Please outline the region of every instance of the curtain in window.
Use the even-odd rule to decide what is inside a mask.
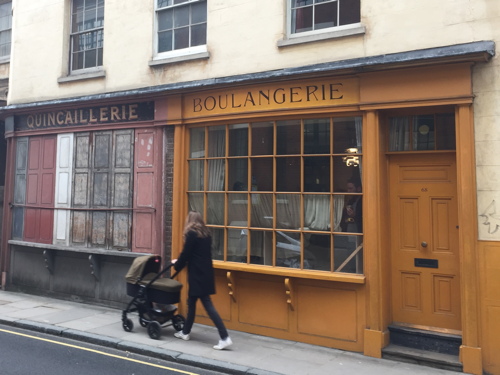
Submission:
[[[304,213],[305,217],[304,223],[305,227],[314,230],[330,230],[330,197],[327,195],[308,195],[304,197]]]
[[[213,159],[208,161],[208,191],[224,191],[225,167],[225,159]],[[224,210],[219,209],[224,206],[224,194],[212,194],[211,200],[207,208],[208,210],[207,215],[212,218],[212,223],[223,223],[224,217]],[[225,151],[225,132],[215,132],[209,136],[211,136],[211,144],[210,155],[213,151],[215,155],[224,155]]]
[[[409,150],[409,142],[410,138],[409,127],[409,117],[395,117],[390,119],[389,144],[389,151],[402,151]]]
[[[334,227],[333,231],[337,232],[341,232],[342,231],[341,226],[341,221],[343,213],[343,210],[345,202],[345,195],[335,195],[334,198],[334,208],[333,206],[334,213],[333,211],[334,217]]]

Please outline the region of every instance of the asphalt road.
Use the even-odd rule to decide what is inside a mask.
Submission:
[[[116,350],[34,332],[27,331],[0,325],[0,374],[5,375],[138,375],[213,375],[221,373],[192,367]]]

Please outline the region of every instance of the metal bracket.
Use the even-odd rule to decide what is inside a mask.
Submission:
[[[90,271],[97,281],[99,281],[100,273],[100,266],[99,259],[98,255],[94,254],[90,254],[88,260],[89,258],[90,267]]]
[[[54,268],[54,251],[47,249],[43,251],[44,260],[45,262],[45,266],[50,274],[53,274]]]
[[[285,278],[284,282],[285,284],[285,292],[287,299],[287,303],[292,311],[294,311],[294,309],[292,301],[293,296],[292,295],[292,283],[290,279],[291,278]]]
[[[234,279],[232,274],[229,270],[226,275],[227,280],[228,284],[229,294],[233,301],[236,302],[236,300],[234,292],[234,286],[235,288]]]

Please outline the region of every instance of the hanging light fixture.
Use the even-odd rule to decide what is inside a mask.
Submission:
[[[344,156],[342,159],[348,168],[349,167],[353,166],[354,167],[358,167],[359,165],[359,158],[358,156],[348,155],[349,156]],[[345,151],[346,153],[351,154],[357,154],[358,152],[358,148],[347,148]]]

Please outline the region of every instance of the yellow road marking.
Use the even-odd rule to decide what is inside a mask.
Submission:
[[[73,348],[95,353],[106,356],[129,361],[149,366],[173,371],[189,375],[199,375],[199,374],[159,365],[153,364],[146,362],[118,355],[116,355],[80,346],[65,343],[53,340],[38,337],[30,335],[8,330],[0,329],[0,332],[2,332],[34,339],[59,345]]]

